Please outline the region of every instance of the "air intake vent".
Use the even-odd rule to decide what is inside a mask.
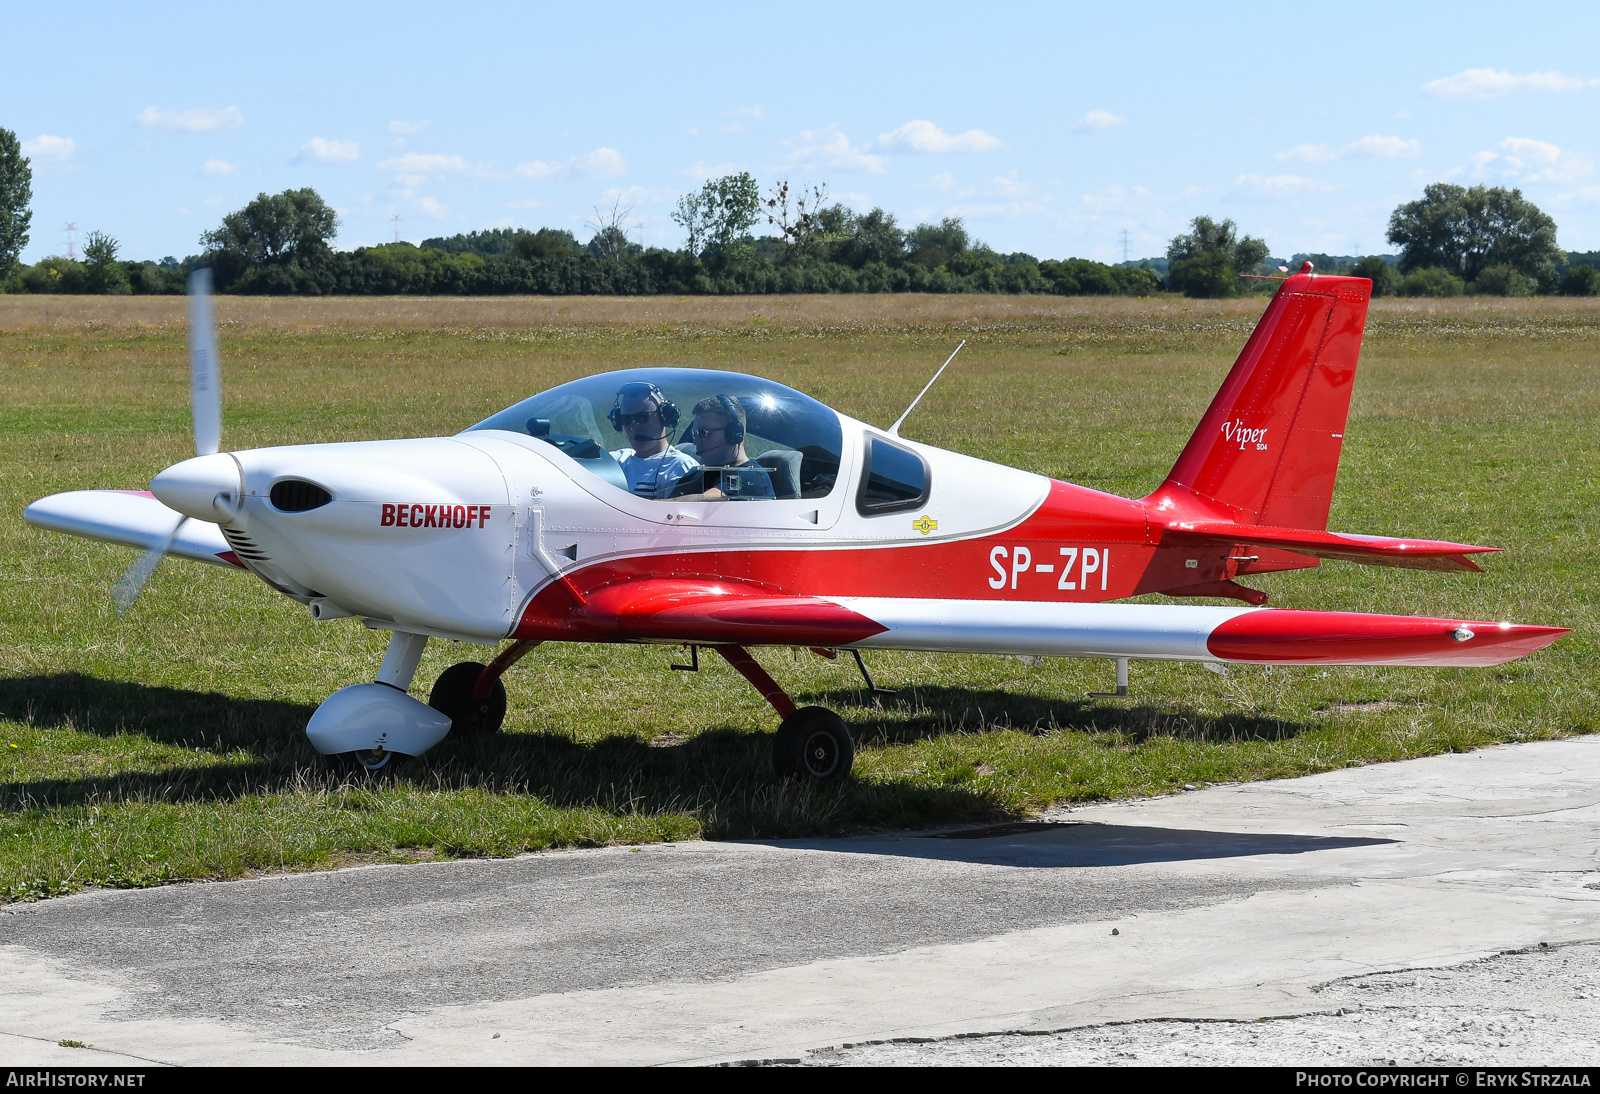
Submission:
[[[221,531],[233,552],[242,559],[255,562],[271,562],[270,558],[261,547],[247,536],[238,531],[222,526]]]
[[[312,510],[329,504],[332,499],[331,494],[323,488],[307,481],[292,479],[278,481],[271,487],[270,498],[274,507],[283,512],[302,512]]]

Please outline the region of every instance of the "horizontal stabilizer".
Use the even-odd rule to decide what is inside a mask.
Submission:
[[[1497,548],[1436,541],[1216,522],[1184,522],[1168,527],[1163,534],[1163,542],[1231,546],[1245,545],[1286,550],[1315,558],[1346,561],[1360,564],[1439,571],[1481,572],[1481,568],[1465,556],[1501,551]]]
[[[144,491],[88,490],[55,494],[34,502],[23,510],[26,523],[44,529],[147,550],[164,539],[183,516]],[[192,519],[184,521],[167,554],[208,563],[244,568],[216,525]]]

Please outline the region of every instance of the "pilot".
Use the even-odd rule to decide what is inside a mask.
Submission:
[[[641,497],[667,498],[683,477],[699,468],[697,461],[671,444],[669,438],[679,419],[679,410],[654,383],[634,382],[621,386],[608,416],[613,428],[626,436],[631,448],[610,452],[622,467],[630,492]]]
[[[705,472],[703,476],[688,475],[682,482],[675,496],[683,500],[720,500],[730,496],[721,489],[719,472],[723,469],[748,468],[751,472],[739,477],[738,495],[743,498],[775,498],[770,471],[749,459],[744,448],[747,419],[745,411],[736,398],[720,394],[700,401],[694,408],[693,427],[690,434]],[[697,479],[702,488],[700,493],[684,494],[684,490],[694,490]]]

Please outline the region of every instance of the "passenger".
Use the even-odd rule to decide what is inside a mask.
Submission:
[[[725,395],[718,395],[701,401],[695,405],[691,436],[704,471],[702,476],[688,475],[683,479],[675,496],[682,500],[723,500],[731,495],[720,487],[722,469],[749,469],[738,477],[738,497],[752,499],[775,499],[770,471],[749,459],[744,448],[747,417],[743,408],[735,398]],[[699,493],[683,493],[694,490],[697,477],[700,481]]]
[[[627,383],[619,390],[608,416],[613,428],[626,436],[631,447],[610,452],[622,467],[629,491],[639,497],[666,498],[685,476],[698,469],[697,460],[670,444],[669,439],[680,418],[678,409],[655,384],[646,382]]]

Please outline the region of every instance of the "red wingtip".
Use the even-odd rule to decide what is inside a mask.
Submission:
[[[1289,664],[1453,666],[1495,666],[1544,649],[1571,631],[1567,628],[1488,622],[1278,609],[1268,609],[1235,617],[1218,626],[1208,639],[1208,650],[1221,659],[1243,662]]]

